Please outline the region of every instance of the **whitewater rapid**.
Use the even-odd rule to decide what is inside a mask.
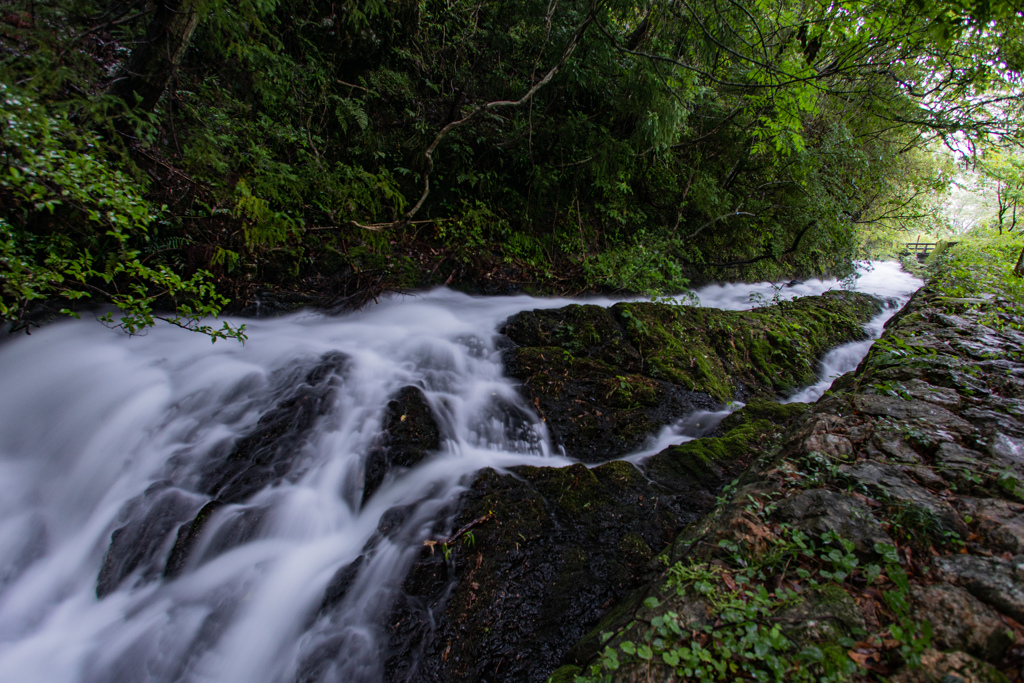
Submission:
[[[527,464],[566,465],[573,461],[554,451],[543,423],[537,419],[511,430],[503,414],[535,415],[503,373],[498,325],[519,310],[562,307],[573,300],[518,297],[478,298],[442,289],[415,296],[389,298],[366,310],[334,318],[306,312],[275,319],[247,320],[247,343],[217,342],[165,325],[131,338],[91,321],[58,323],[0,347],[0,681],[27,683],[96,683],[112,681],[252,683],[303,680],[373,681],[383,678],[381,649],[386,641],[379,620],[426,539],[443,535],[449,506],[479,469]],[[199,554],[176,576],[163,577],[143,563],[98,598],[97,582],[116,531],[150,520],[161,504],[193,516],[208,499],[196,489],[211,458],[222,456],[287,394],[289,385],[334,353],[345,359],[343,370],[332,369],[330,407],[291,455],[296,464],[285,475],[245,500],[215,509],[204,528]],[[442,431],[442,448],[422,463],[391,478],[363,505],[360,497],[366,456],[378,438],[388,400],[406,385],[421,388]],[[769,284],[710,286],[695,292],[702,305],[734,310],[845,286],[902,301],[921,284],[891,264],[869,264],[856,282],[811,281],[778,288]],[[324,592],[338,571],[361,557],[350,591],[332,613],[320,613]],[[649,448],[698,436],[709,422],[698,414],[653,438]],[[821,385],[852,360],[865,346],[825,358]],[[408,505],[397,532],[378,533],[385,512]],[[171,532],[154,553],[164,558],[175,540]],[[880,316],[870,324],[876,336],[885,320]]]

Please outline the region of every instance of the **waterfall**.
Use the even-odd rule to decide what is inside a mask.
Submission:
[[[477,470],[525,464],[559,466],[573,462],[553,450],[545,427],[503,374],[498,325],[521,309],[562,307],[572,301],[525,297],[478,298],[441,289],[418,296],[389,298],[368,310],[337,317],[303,313],[275,319],[245,320],[248,343],[217,342],[165,325],[132,338],[87,320],[55,324],[0,347],[0,666],[4,679],[21,683],[373,681],[382,679],[382,619],[425,540],[444,536],[456,498]],[[364,492],[368,463],[379,449],[390,402],[407,387],[425,403],[439,433],[438,447],[421,460],[390,469]],[[834,281],[814,281],[779,290],[762,285],[712,287],[695,292],[704,305],[749,308],[751,292],[807,295],[840,285]],[[918,286],[892,271],[880,283],[857,288],[902,297]],[[692,438],[709,423],[693,415],[671,438]]]

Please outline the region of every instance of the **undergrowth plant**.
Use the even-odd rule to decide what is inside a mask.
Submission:
[[[231,338],[244,341],[244,327],[224,323],[218,328],[205,321],[218,314],[228,300],[216,292],[209,273],[200,269],[188,277],[151,256],[149,228],[160,216],[142,196],[136,181],[105,162],[103,141],[76,128],[63,113],[52,111],[25,93],[0,83],[0,165],[0,194],[7,208],[0,218],[0,320],[25,325],[37,304],[57,302],[50,312],[77,316],[72,304],[97,296],[119,308],[117,313],[105,313],[100,320],[134,334],[160,320],[211,336],[212,340]]]
[[[815,539],[788,524],[781,524],[764,551],[756,555],[733,541],[721,540],[714,560],[681,559],[667,569],[660,593],[664,600],[649,596],[635,620],[618,633],[603,633],[605,648],[590,669],[574,679],[579,683],[616,680],[616,672],[625,667],[667,667],[674,675],[686,680],[730,681],[734,680],[831,682],[847,680],[860,670],[852,654],[858,646],[887,641],[888,655],[913,668],[920,665],[920,655],[931,641],[931,624],[916,619],[910,605],[910,585],[895,546],[879,543],[874,548],[878,561],[863,563],[854,552],[854,543],[830,531]],[[833,625],[824,640],[811,638],[793,629],[801,622],[799,609],[809,598],[827,604],[853,603],[845,591],[883,585],[882,598],[893,619],[881,633],[869,633],[859,626]],[[697,612],[708,611],[706,620],[672,610],[674,596],[697,606]],[[754,500],[745,510],[767,521],[774,507]],[[625,633],[642,634],[640,641],[623,639]]]

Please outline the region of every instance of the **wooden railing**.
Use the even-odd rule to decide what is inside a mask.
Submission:
[[[936,248],[939,243],[929,242],[922,242],[918,241],[905,243],[906,247],[909,252],[914,253],[919,261],[923,261],[927,259],[928,255]],[[956,242],[951,242],[947,244],[951,247],[956,245]]]
[[[918,242],[910,242],[906,243],[906,246],[909,251],[916,254],[918,260],[924,260],[937,245],[939,243],[916,241]]]

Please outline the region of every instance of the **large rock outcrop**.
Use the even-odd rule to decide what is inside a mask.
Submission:
[[[566,653],[615,602],[648,579],[654,557],[686,523],[699,518],[715,505],[715,494],[782,431],[778,426],[807,409],[805,405],[755,404],[729,417],[723,436],[685,443],[652,457],[640,469],[625,461],[615,461],[593,468],[578,464],[565,468],[517,467],[507,474],[485,469],[462,498],[452,528],[469,530],[451,541],[443,552],[437,544],[425,550],[403,587],[404,594],[387,622],[391,640],[388,680],[444,681],[463,680],[542,681],[556,667]]]
[[[570,456],[589,463],[601,462],[636,449],[661,427],[696,409],[712,409],[733,400],[773,399],[815,382],[818,359],[838,344],[865,338],[863,325],[881,309],[877,299],[858,293],[834,291],[815,297],[804,297],[775,306],[740,312],[652,303],[621,303],[609,308],[577,304],[560,309],[527,311],[513,316],[502,329],[514,346],[505,354],[508,373],[523,383],[523,392],[545,420],[555,439]]]
[[[568,454],[588,462],[607,460],[636,448],[657,429],[698,408],[712,408],[739,396],[752,402],[725,420],[714,436],[672,447],[636,465],[616,460],[591,469],[580,463],[567,468],[518,467],[507,473],[484,470],[461,499],[450,528],[466,532],[430,544],[407,579],[394,612],[385,620],[391,640],[387,670],[390,681],[439,681],[452,680],[542,681],[611,606],[649,579],[655,556],[688,524],[714,508],[717,493],[759,453],[771,447],[785,425],[807,407],[764,401],[816,380],[816,361],[835,344],[863,338],[862,325],[881,308],[873,298],[847,292],[794,301],[777,308],[735,312],[644,304],[621,304],[608,309],[588,305],[522,313],[510,319],[503,329],[513,345],[506,354],[508,366]]]

